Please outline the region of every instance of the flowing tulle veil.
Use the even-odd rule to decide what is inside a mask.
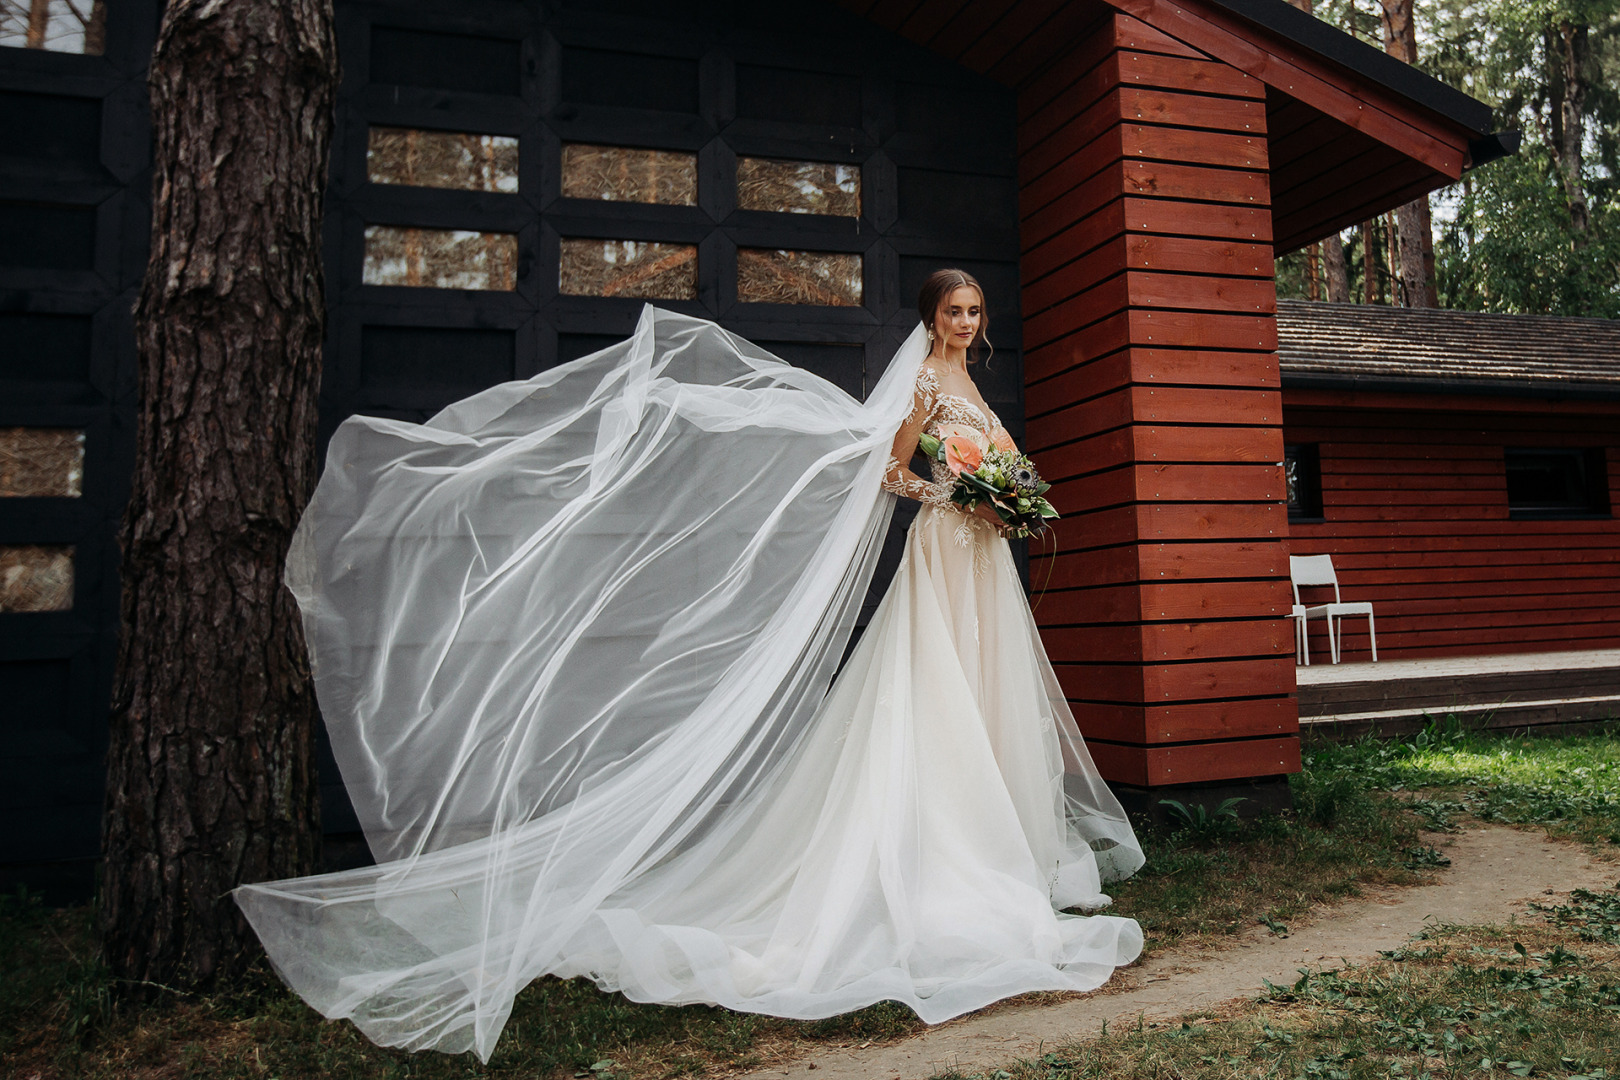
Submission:
[[[708,322],[647,307],[629,340],[526,381],[499,385],[448,408],[423,425],[354,416],[333,435],[323,476],[293,542],[286,579],[301,605],[319,699],[344,780],[378,866],[241,888],[235,896],[284,979],[327,1017],[349,1017],[378,1044],[490,1054],[518,991],[543,973],[588,974],[614,988],[600,945],[618,931],[612,913],[700,880],[730,840],[757,822],[816,719],[868,586],[895,500],[878,487],[927,346],[919,326],[863,402]],[[1074,733],[1063,748],[1071,819],[1096,851],[1105,878],[1131,872],[1142,860],[1133,835]],[[866,1002],[825,995],[804,1006],[722,999],[721,1004],[818,1016]],[[677,965],[700,965],[719,947],[694,935]]]

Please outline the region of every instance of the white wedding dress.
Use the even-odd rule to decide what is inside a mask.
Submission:
[[[490,1054],[517,992],[539,975],[586,976],[637,1001],[710,1004],[782,1016],[814,1019],[893,999],[935,1023],[1022,991],[1095,989],[1139,953],[1142,934],[1132,919],[1061,912],[1107,905],[1102,882],[1134,872],[1143,857],[1123,813],[1096,773],[1044,653],[1007,544],[990,525],[949,508],[887,455],[899,427],[966,423],[989,435],[995,418],[936,389],[918,328],[864,404],[707,322],[647,309],[632,340],[525,382],[492,388],[420,425],[355,417],[334,436],[322,481],[296,539],[287,577],[303,608],[320,700],[349,791],[380,864],[361,870],[242,887],[236,897],[284,979],[327,1017],[349,1017],[379,1044]],[[834,680],[895,501],[879,485],[925,496],[892,586]]]

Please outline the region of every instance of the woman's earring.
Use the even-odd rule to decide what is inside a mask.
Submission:
[[[935,339],[935,333],[931,328],[927,330],[927,340],[931,343],[933,343]]]

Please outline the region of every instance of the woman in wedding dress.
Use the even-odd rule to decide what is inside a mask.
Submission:
[[[924,286],[918,327],[864,403],[706,322],[648,308],[630,341],[524,382],[494,387],[418,425],[357,416],[341,427],[289,558],[288,581],[303,609],[318,693],[345,782],[379,865],[359,870],[242,887],[236,897],[283,978],[327,1017],[349,1017],[379,1044],[490,1054],[517,992],[539,975],[584,976],[640,1002],[697,1003],[809,1020],[895,999],[932,1024],[1028,990],[1094,990],[1141,950],[1136,922],[1095,912],[1110,903],[1102,883],[1134,872],[1143,856],[1123,812],[1097,775],[1044,652],[999,520],[951,506],[947,471],[925,480],[907,468],[922,431],[1012,446],[967,371],[986,324],[981,288],[961,271],[939,271]],[[894,502],[883,490],[922,501],[892,585],[835,680]]]

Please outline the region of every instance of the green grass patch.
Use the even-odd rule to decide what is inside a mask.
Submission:
[[[1543,910],[1535,922],[1508,927],[1441,927],[1370,965],[1302,972],[1293,984],[1271,987],[1265,996],[1222,1011],[1202,1013],[1171,1024],[1143,1023],[976,1076],[971,1080],[1163,1080],[1196,1077],[1200,1080],[1275,1077],[1290,1080],[1384,1080],[1391,1077],[1428,1078],[1536,1076],[1569,1080],[1617,1080],[1620,1067],[1620,892],[1582,892],[1567,904]],[[968,1074],[946,1073],[936,1080],[969,1080]]]
[[[902,1037],[923,1027],[907,1008],[887,1003],[825,1021],[800,1023],[700,1006],[671,1007],[638,1005],[580,980],[542,979],[521,993],[493,1061],[377,1049],[347,1023],[326,1023],[264,969],[226,993],[118,1008],[112,982],[96,958],[88,908],[48,912],[32,897],[0,899],[0,1076],[105,1080],[221,1080],[339,1076],[406,1080],[595,1078],[715,1076],[766,1066],[828,1047],[857,1048]],[[1148,864],[1134,879],[1114,885],[1115,911],[1142,921],[1151,951],[1264,927],[1279,935],[1311,908],[1355,895],[1367,885],[1414,883],[1445,865],[1445,856],[1422,840],[1422,829],[1445,829],[1468,817],[1536,824],[1601,845],[1620,830],[1611,789],[1620,749],[1611,738],[1506,740],[1437,729],[1405,742],[1309,747],[1305,771],[1291,780],[1294,810],[1250,820],[1188,808],[1178,827],[1143,832]],[[1351,986],[1401,970],[1435,1003],[1505,971],[1535,966],[1512,950],[1486,962],[1469,953],[1472,975],[1455,968],[1463,937],[1425,945],[1436,952],[1312,981],[1265,1004],[1261,1022],[1321,1051],[1276,1053],[1277,1070],[1230,1074],[1293,1076],[1371,1075],[1340,1045],[1287,1018],[1315,1002],[1313,987]],[[1167,1038],[1179,1070],[1079,1072],[1073,1062],[1024,1063],[1029,1076],[1225,1076],[1203,1058],[1260,1053],[1263,1029],[1217,1047],[1200,1032],[1227,1030],[1227,1021],[1207,1018],[1185,1032],[1117,1033],[1113,1039]],[[1533,955],[1548,954],[1561,941],[1588,966],[1617,945],[1580,936],[1620,921],[1620,904],[1547,912],[1546,938],[1522,939]],[[1584,1061],[1578,1023],[1558,1038],[1571,1061]],[[1565,982],[1536,987],[1562,1002]],[[1570,973],[1562,962],[1545,969],[1560,980]],[[1345,991],[1347,1001],[1362,1001],[1371,990]],[[1320,1016],[1349,1017],[1347,1004]],[[1480,1055],[1507,1052],[1481,1042]],[[1522,993],[1491,984],[1492,994]]]
[[[1275,933],[1287,933],[1287,922],[1314,907],[1357,895],[1365,885],[1414,884],[1438,864],[1431,859],[1415,859],[1422,819],[1398,800],[1379,794],[1363,776],[1313,766],[1290,779],[1294,810],[1245,820],[1224,816],[1171,815],[1182,827],[1141,832],[1148,864],[1131,879],[1111,886],[1116,913],[1136,918],[1143,927],[1150,952],[1190,940],[1208,941],[1264,924]]]
[[[1424,731],[1406,740],[1365,739],[1349,744],[1320,743],[1308,748],[1311,772],[1339,776],[1363,790],[1409,793],[1408,805],[1432,828],[1446,828],[1463,816],[1487,822],[1540,826],[1556,837],[1581,841],[1602,851],[1620,843],[1620,740],[1609,734],[1570,736],[1504,736],[1464,731],[1454,723],[1432,723]]]

